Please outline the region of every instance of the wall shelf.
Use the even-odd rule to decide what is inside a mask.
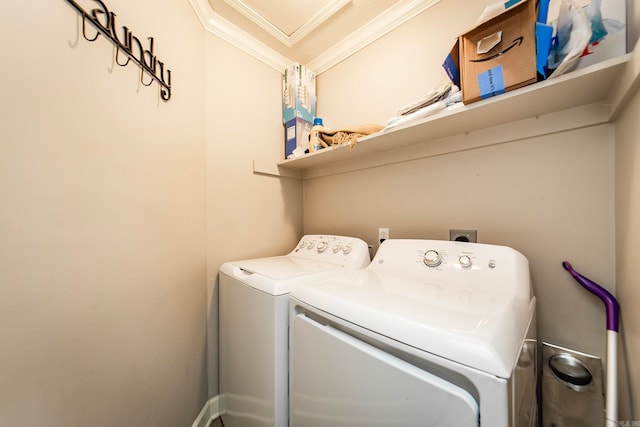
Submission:
[[[568,73],[555,79],[544,81],[466,106],[461,104],[432,116],[394,128],[388,131],[361,138],[355,146],[336,146],[293,159],[284,160],[274,165],[262,167],[254,160],[254,172],[258,173],[304,179],[326,175],[331,172],[313,173],[313,169],[326,169],[330,165],[389,152],[416,145],[426,145],[431,142],[484,129],[547,115],[594,104],[601,110],[605,109],[604,116],[597,120],[606,122],[611,121],[629,97],[631,91],[637,89],[640,58],[638,52],[629,54]]]

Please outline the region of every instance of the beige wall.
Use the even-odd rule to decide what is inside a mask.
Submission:
[[[207,185],[207,232],[208,324],[209,396],[214,397],[218,391],[217,310],[217,273],[221,264],[227,261],[284,254],[290,251],[302,234],[302,183],[298,180],[253,174],[253,160],[274,164],[284,158],[284,128],[282,124],[281,95],[281,72],[269,67],[218,38],[208,34],[205,43],[206,73]]]
[[[626,5],[627,3],[627,47],[628,51],[632,51],[640,36],[640,4],[636,1],[631,0],[627,0]]]
[[[640,124],[637,119],[640,115],[640,93],[637,93],[616,125],[616,236],[617,296],[621,305],[623,342],[626,346],[626,357],[621,358],[620,363],[630,363],[629,382],[633,390],[635,414],[636,420],[640,415],[640,367],[637,356],[640,352],[640,314],[638,307],[640,300],[640,266],[638,262],[638,250],[636,245],[640,238],[640,194],[638,190],[640,186]],[[620,404],[627,406],[628,402],[625,398]],[[620,394],[626,397],[626,390],[622,389]]]
[[[113,47],[103,38],[91,43],[79,36],[77,14],[65,1],[5,2],[0,3],[0,50],[2,54],[0,123],[0,426],[188,426],[194,421],[206,398],[206,331],[205,152],[203,30],[188,1],[171,2],[110,0],[106,3],[117,15],[118,25],[126,25],[140,38],[155,37],[155,53],[172,72],[173,96],[167,104],[159,99],[156,83],[147,88],[138,83],[139,71],[132,63],[124,68],[113,65]],[[84,2],[87,8],[96,7],[96,2]]]
[[[637,133],[638,97],[621,122],[630,148],[618,149],[614,125],[604,125],[515,140],[494,146],[442,155],[304,181],[304,233],[337,232],[356,235],[372,243],[377,240],[377,227],[390,227],[391,238],[448,238],[448,228],[475,228],[481,242],[513,246],[528,257],[538,304],[539,337],[544,341],[603,356],[605,351],[604,310],[600,302],[580,288],[561,267],[562,260],[570,260],[575,268],[616,293],[616,222],[624,218],[637,225],[636,200],[630,195],[617,205],[613,195],[621,188],[620,177],[632,172]],[[446,0],[318,77],[318,113],[328,126],[339,127],[368,122],[386,123],[399,107],[418,98],[447,78],[440,66],[456,35],[471,26],[486,2],[471,3],[460,0]],[[638,336],[633,318],[626,320],[633,382],[638,389],[638,366],[633,355],[638,353]],[[619,296],[627,308],[640,302],[640,297],[629,273],[619,283]],[[618,244],[618,276],[623,260],[632,261],[633,253]],[[614,168],[614,151],[629,165],[616,175]],[[462,135],[432,143],[439,148],[466,137]],[[488,134],[509,133],[508,125],[489,130]],[[629,419],[628,405],[622,404],[621,419]],[[632,35],[637,27],[637,17],[631,17]],[[568,113],[568,118],[582,114],[578,110]],[[482,131],[468,138],[484,138]],[[624,379],[627,374],[623,365],[620,376]],[[632,180],[626,180],[631,194]],[[457,19],[441,19],[445,15]]]
[[[636,355],[640,353],[640,318],[638,314],[637,306],[640,301],[640,284],[635,243],[640,237],[640,224],[637,219],[640,215],[640,199],[637,190],[640,186],[640,127],[637,119],[640,115],[640,93],[636,94],[619,122],[616,131],[616,206],[617,265],[618,295],[621,302],[623,323],[622,330],[625,348],[624,357],[620,362],[630,364],[629,385],[633,398],[629,403],[633,409],[632,416],[635,420],[640,417],[640,368]],[[629,36],[629,46],[639,47],[640,17],[640,5],[636,2],[628,2]],[[621,393],[627,392],[623,389]]]

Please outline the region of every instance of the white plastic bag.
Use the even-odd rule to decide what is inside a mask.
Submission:
[[[549,69],[555,69],[548,78],[553,78],[572,70],[577,64],[577,62],[589,43],[592,33],[590,18],[583,9],[572,0],[562,0],[560,7],[559,16],[557,21],[556,36],[557,40],[553,47],[549,57],[548,65]]]

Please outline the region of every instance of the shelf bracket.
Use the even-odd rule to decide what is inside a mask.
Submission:
[[[294,179],[301,180],[302,178],[302,171],[293,169],[284,168],[269,162],[262,162],[257,160],[253,160],[253,173],[255,174]]]

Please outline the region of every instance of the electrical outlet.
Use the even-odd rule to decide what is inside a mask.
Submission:
[[[455,229],[450,229],[449,231],[450,237],[450,241],[455,241],[470,242],[477,243],[477,230]]]
[[[385,240],[389,238],[389,228],[379,228],[378,231],[378,236],[379,243],[381,243]]]

